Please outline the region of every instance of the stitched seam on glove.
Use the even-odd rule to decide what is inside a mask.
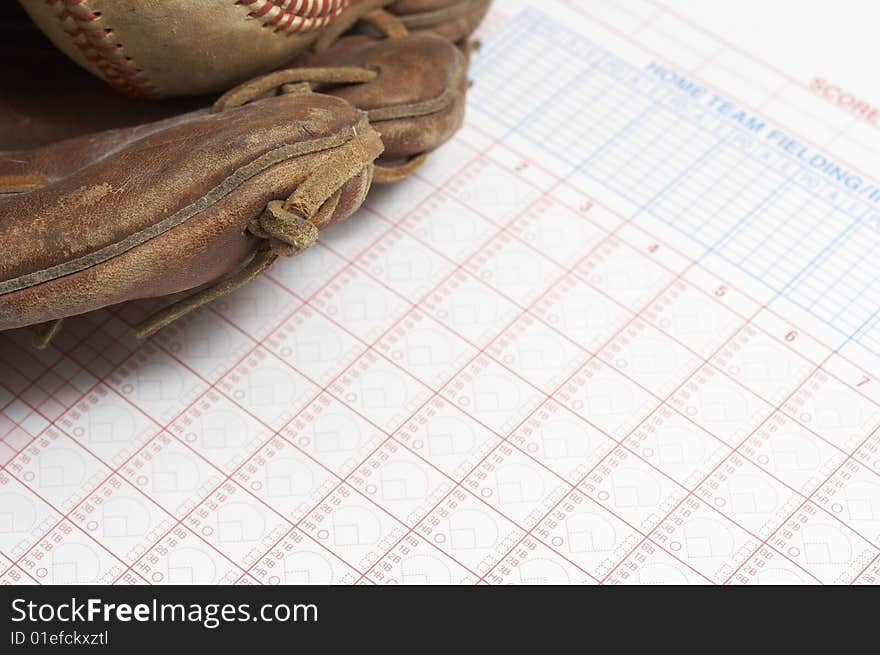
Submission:
[[[437,113],[445,109],[454,101],[456,93],[452,90],[447,90],[438,97],[422,102],[387,106],[367,111],[371,122],[378,122],[404,118],[413,118]]]
[[[371,122],[379,122],[404,118],[412,118],[425,116],[443,111],[454,102],[457,94],[455,89],[467,73],[467,62],[465,61],[455,70],[450,87],[439,96],[422,102],[394,105],[368,110],[368,117]]]

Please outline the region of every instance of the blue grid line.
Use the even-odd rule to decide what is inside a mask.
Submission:
[[[644,214],[652,216],[707,248],[699,260],[714,254],[774,292],[773,300],[783,296],[846,338],[842,346],[854,339],[880,356],[880,347],[870,348],[872,329],[880,327],[880,309],[861,303],[859,295],[876,289],[877,275],[870,276],[853,299],[830,320],[813,309],[818,300],[809,301],[813,294],[799,292],[811,288],[819,298],[840,283],[846,272],[836,276],[829,288],[807,282],[821,282],[820,266],[836,257],[847,257],[846,245],[865,223],[864,215],[856,216],[836,206],[809,187],[796,171],[785,176],[753,153],[728,142],[727,136],[720,138],[717,130],[661,104],[677,92],[657,93],[666,89],[653,84],[647,92],[637,82],[647,81],[643,73],[537,11],[527,10],[508,25],[497,42],[511,43],[513,49],[535,50],[528,45],[540,39],[542,47],[538,49],[545,58],[556,52],[560,57],[560,66],[589,57],[589,65],[573,75],[572,82],[543,97],[527,114],[513,123],[504,115],[494,117],[508,127],[507,135],[516,134],[575,167],[566,178],[579,173],[595,181],[633,203],[637,210],[629,219],[634,220]],[[560,153],[534,134],[544,111],[556,104],[562,107],[578,106],[574,90],[589,74],[597,72],[612,79],[624,91],[621,97],[599,117],[590,114],[590,106],[583,107],[582,118],[594,126],[622,109],[629,102],[650,102],[647,106],[592,151],[585,150],[572,159],[568,151]],[[675,189],[702,165],[711,165],[716,154],[720,157],[727,148],[735,148],[744,155],[740,161],[757,165],[760,173],[732,186],[739,189],[759,178],[761,169],[782,179],[781,183],[741,216],[737,216],[741,197],[735,192],[717,209],[703,200],[713,191],[711,182],[694,194],[681,195],[685,205],[676,200]],[[762,231],[761,218],[790,189],[798,189],[830,209],[829,214],[850,220],[831,240],[812,253],[820,244],[816,232],[821,216],[812,215],[800,238],[790,232],[798,210],[786,211],[787,217],[771,233],[778,238],[782,228],[791,240],[777,250],[771,236]],[[735,220],[720,236],[709,242],[697,235],[710,220],[704,219],[699,230],[681,227],[679,218],[703,203],[703,211],[717,217],[730,213]],[[667,130],[657,128],[658,135],[633,130],[653,112],[675,118]],[[605,176],[590,165],[615,146],[624,154],[625,163],[606,160],[611,167]],[[667,135],[673,140],[686,124],[695,130],[693,135],[679,136],[667,156],[655,148]],[[637,170],[640,165],[649,167],[623,191],[617,175]],[[503,80],[493,85],[493,103],[505,104],[504,93],[512,93]],[[647,185],[662,185],[648,199],[633,197],[632,190]],[[716,142],[691,154],[687,146],[707,136]],[[665,199],[678,213],[671,220],[656,204]],[[478,78],[494,73],[490,60],[475,68]],[[750,270],[753,257],[763,251],[760,271]],[[727,134],[754,136],[742,128],[728,126]],[[635,77],[635,84],[615,78],[615,70]],[[660,164],[689,162],[681,170],[664,169]],[[542,80],[537,78],[530,87],[540,94]],[[861,200],[858,194],[842,188],[840,193]],[[739,261],[734,260],[726,251],[738,249]],[[571,129],[577,129],[577,113],[573,112]],[[564,121],[551,126],[553,130],[568,127]],[[808,296],[808,302],[801,302],[800,295]],[[590,134],[592,127],[578,135]],[[735,180],[735,170],[727,179]],[[865,251],[858,261],[868,258]],[[527,80],[528,69],[521,73]],[[807,260],[798,265],[796,258]]]

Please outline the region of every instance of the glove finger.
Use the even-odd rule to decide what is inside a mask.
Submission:
[[[39,323],[138,298],[162,296],[198,287],[236,271],[252,254],[260,239],[247,230],[272,201],[290,196],[297,220],[321,216],[325,226],[349,216],[361,203],[371,180],[372,162],[383,148],[377,133],[366,123],[363,114],[338,98],[315,94],[299,94],[267,99],[221,114],[198,111],[155,124],[97,134],[26,152],[0,154],[0,240],[6,247],[0,264],[0,329]],[[24,193],[3,193],[6,181],[41,176],[46,185]],[[329,216],[319,210],[333,200]]]
[[[465,56],[447,40],[434,34],[422,33],[390,39],[376,40],[364,35],[344,36],[325,51],[300,58],[297,63],[303,66],[328,68],[358,65],[379,72],[372,81],[327,89],[326,93],[345,99],[356,107],[367,112],[372,126],[381,134],[385,148],[381,162],[394,162],[433,150],[449,139],[462,124],[467,86],[467,64]]]

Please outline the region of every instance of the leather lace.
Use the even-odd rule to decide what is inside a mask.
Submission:
[[[355,126],[353,138],[346,144],[338,148],[319,165],[297,188],[287,199],[269,202],[260,216],[251,221],[245,230],[261,241],[253,257],[240,271],[153,314],[136,326],[135,331],[138,337],[145,338],[194,310],[245,285],[263,273],[281,256],[288,257],[298,255],[316,243],[320,229],[331,221],[339,203],[343,185],[370,168],[374,157],[364,138]]]

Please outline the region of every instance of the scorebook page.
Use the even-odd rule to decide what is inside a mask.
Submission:
[[[158,305],[147,301],[72,319],[47,352],[33,350],[26,330],[0,333],[0,575],[8,583],[474,584],[541,583],[661,584],[876,583],[880,577],[880,134],[880,96],[874,66],[879,9],[864,1],[699,3],[695,0],[496,0],[474,57],[466,127],[412,178],[393,189],[374,189],[360,214],[322,235],[320,244],[244,288],[139,343],[129,328]]]

